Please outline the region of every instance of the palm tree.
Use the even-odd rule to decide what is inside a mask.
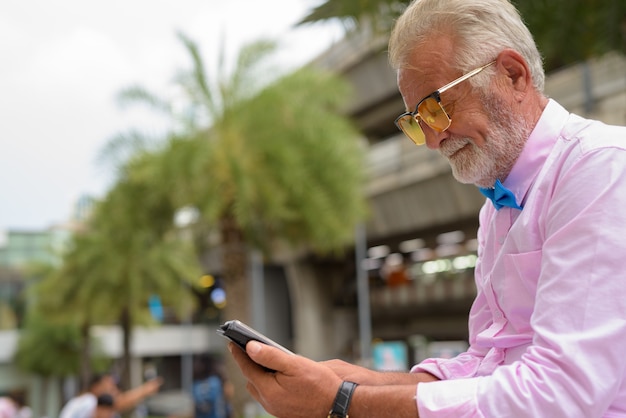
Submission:
[[[189,304],[180,302],[187,298],[191,285],[200,275],[201,271],[195,253],[189,243],[179,238],[173,227],[175,209],[166,197],[158,194],[159,188],[146,181],[142,176],[143,167],[150,164],[150,155],[140,155],[128,162],[120,179],[97,206],[86,232],[74,237],[74,244],[63,259],[63,263],[58,273],[39,283],[38,303],[50,318],[65,322],[71,318],[80,325],[83,351],[82,360],[83,379],[89,376],[89,330],[92,325],[119,323],[122,329],[123,338],[122,385],[129,389],[130,342],[134,326],[139,325],[153,324],[147,302],[152,295],[159,295],[165,305],[174,309],[181,315],[190,308]]]
[[[27,291],[28,299],[33,302],[28,304],[24,326],[20,335],[14,357],[14,363],[22,370],[43,378],[44,394],[51,379],[80,374],[85,370],[89,371],[93,368],[100,371],[106,366],[107,362],[100,349],[99,340],[89,338],[86,344],[76,317],[70,315],[63,321],[56,322],[54,317],[49,317],[46,312],[41,310],[43,305],[39,303],[43,297],[38,290],[43,290],[40,285],[59,272],[59,266],[46,263],[35,263],[27,266],[27,270],[34,285],[29,285]],[[86,345],[91,352],[89,357],[82,356],[81,353]],[[46,289],[50,295],[56,295],[56,289]],[[43,300],[47,302],[54,298],[44,297]],[[58,396],[62,401],[62,395],[59,391]],[[34,411],[41,415],[42,411]],[[64,301],[69,304],[73,301]]]
[[[22,329],[13,360],[19,369],[43,378],[43,393],[47,393],[47,388],[51,379],[76,375],[80,373],[84,366],[80,356],[82,341],[79,328],[76,323],[69,322],[64,324],[53,323],[40,313],[32,311],[27,314],[26,326]],[[94,347],[88,363],[89,370],[94,369],[101,372],[109,363],[101,351],[98,340],[92,340],[89,345]],[[58,399],[63,400],[62,393],[58,392]],[[35,411],[36,414],[42,415],[43,411]]]
[[[327,0],[312,9],[297,25],[309,24],[322,22],[330,20],[338,20],[342,22],[347,30],[353,30],[365,24],[373,25],[377,30],[385,32],[389,30],[394,20],[410,2],[409,0]]]
[[[340,113],[340,107],[349,92],[346,84],[335,76],[308,67],[276,78],[276,70],[268,66],[268,58],[277,47],[273,42],[259,41],[242,48],[233,69],[229,72],[222,52],[215,76],[210,78],[195,42],[180,33],[180,38],[192,58],[193,67],[176,78],[176,86],[183,95],[174,107],[138,86],[122,93],[123,98],[146,102],[162,110],[180,109],[173,116],[175,133],[160,154],[162,159],[150,176],[165,189],[169,190],[179,207],[190,206],[198,209],[205,234],[207,225],[219,234],[222,254],[222,270],[229,302],[224,311],[225,317],[249,321],[249,292],[247,284],[248,250],[258,248],[269,254],[273,241],[286,240],[294,245],[307,245],[318,251],[330,251],[340,248],[352,239],[355,224],[363,218],[365,205],[362,188],[362,152],[356,130]],[[240,411],[245,398],[245,381],[231,364],[231,375],[237,387],[236,409]]]
[[[80,380],[84,386],[89,380],[92,372],[91,364],[92,350],[90,331],[91,325],[109,323],[114,319],[100,296],[95,291],[95,286],[83,286],[90,281],[84,279],[92,276],[88,266],[82,262],[84,253],[91,251],[94,247],[91,236],[76,236],[71,249],[63,257],[63,264],[58,268],[51,271],[32,286],[33,299],[32,310],[36,313],[37,317],[44,318],[51,327],[61,329],[67,328],[76,332],[76,350],[67,350],[65,355],[76,356],[75,361],[79,364]]]

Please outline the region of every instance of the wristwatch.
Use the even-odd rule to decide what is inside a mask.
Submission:
[[[332,406],[331,410],[329,411],[328,418],[349,418],[348,411],[351,400],[353,394],[355,389],[359,385],[356,383],[347,381],[343,381],[337,392],[336,397]]]

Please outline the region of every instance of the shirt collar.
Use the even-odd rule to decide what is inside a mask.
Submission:
[[[539,120],[530,135],[520,155],[503,184],[507,188],[511,190],[515,196],[518,203],[522,202],[539,172],[543,166],[559,136],[563,126],[569,116],[569,112],[554,100],[550,99]]]

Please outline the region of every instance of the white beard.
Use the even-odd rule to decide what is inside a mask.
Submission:
[[[482,97],[483,106],[486,112],[491,115],[491,123],[483,147],[478,147],[471,138],[451,136],[440,144],[439,152],[450,162],[453,175],[460,183],[474,184],[479,187],[492,187],[497,179],[504,181],[510,172],[515,162],[521,153],[531,130],[522,116],[516,118],[511,112],[506,110],[503,102],[493,97]]]

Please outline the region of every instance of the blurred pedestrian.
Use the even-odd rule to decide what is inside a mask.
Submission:
[[[155,394],[163,383],[162,378],[156,378],[146,382],[136,388],[126,391],[120,391],[113,375],[109,373],[95,375],[90,381],[86,391],[68,401],[64,406],[59,414],[59,418],[92,418],[95,413],[98,401],[98,396],[106,394],[111,395],[114,401],[114,407],[116,411],[121,412],[129,411],[149,396]]]
[[[97,397],[97,402],[96,409],[94,413],[94,418],[112,418],[116,415],[116,411],[114,405],[114,397],[110,394],[102,394]]]
[[[13,390],[3,396],[0,396],[0,418],[30,418],[30,408],[25,403],[25,395],[23,390]]]
[[[410,280],[406,262],[401,254],[397,253],[394,253],[387,256],[381,269],[381,274],[385,282],[388,287],[399,287],[408,284]]]
[[[210,355],[204,355],[194,359],[194,371],[192,392],[194,404],[195,418],[229,418],[232,413],[231,401],[234,394],[234,388],[231,382],[229,382],[216,359]]]

